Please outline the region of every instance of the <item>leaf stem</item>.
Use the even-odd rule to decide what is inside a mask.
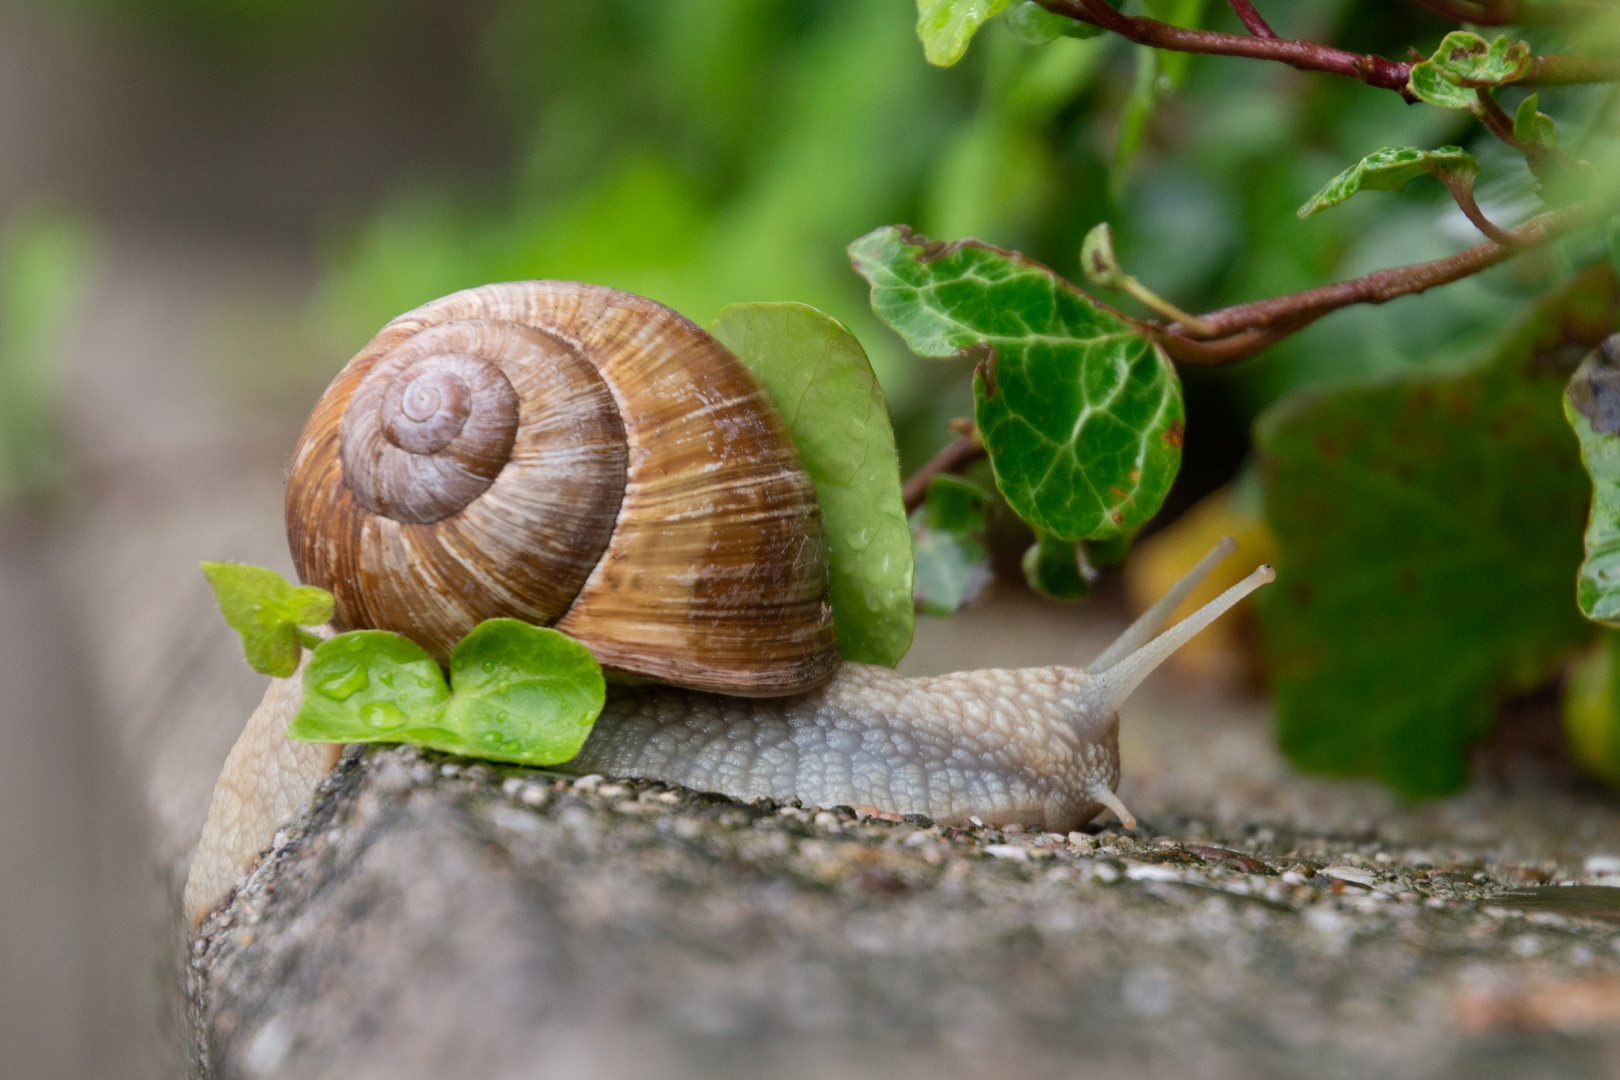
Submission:
[[[1483,233],[1491,240],[1505,247],[1515,247],[1515,242],[1510,235],[1488,219],[1478,205],[1474,195],[1472,178],[1470,174],[1451,171],[1445,171],[1438,174],[1464,215]]]
[[[1228,0],[1229,4],[1250,34],[1256,38],[1276,39],[1277,35],[1253,6],[1250,0]]]
[[[938,452],[926,463],[906,479],[902,487],[902,498],[908,515],[925,501],[929,483],[935,476],[946,473],[959,473],[987,452],[975,428],[960,436]]]

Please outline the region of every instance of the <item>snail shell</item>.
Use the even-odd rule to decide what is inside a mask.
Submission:
[[[539,281],[490,285],[453,294],[394,319],[340,372],[314,409],[296,448],[287,486],[286,519],[293,559],[302,580],[333,592],[339,629],[370,627],[403,632],[442,660],[479,621],[506,616],[555,627],[586,644],[605,666],[691,688],[760,697],[800,692],[823,682],[837,666],[820,508],[782,421],[752,375],[719,342],[669,308],[629,293],[578,283]]]

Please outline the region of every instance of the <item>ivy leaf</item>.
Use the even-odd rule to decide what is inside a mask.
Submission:
[[[829,554],[831,601],[839,646],[844,659],[893,667],[908,651],[915,627],[911,538],[901,492],[897,451],[884,395],[861,344],[842,324],[812,307],[794,303],[759,303],[728,306],[708,329],[743,361],[770,395],[787,424],[820,502]]]
[[[1455,146],[1444,146],[1434,150],[1414,148],[1383,148],[1369,155],[1337,176],[1297,210],[1297,216],[1303,219],[1344,202],[1361,190],[1395,191],[1419,175],[1430,174],[1443,179],[1448,176],[1466,176],[1471,178],[1479,173],[1480,167],[1473,155]]]
[[[1009,0],[917,0],[918,11],[917,34],[923,45],[927,62],[939,66],[952,66],[963,57],[971,40],[981,26],[1008,6]]]
[[[1417,98],[1432,105],[1448,108],[1475,111],[1479,106],[1477,95],[1474,90],[1463,87],[1452,81],[1433,62],[1425,61],[1414,65],[1409,74],[1408,90]]]
[[[1021,0],[1006,10],[1005,21],[1010,31],[1021,40],[1029,44],[1044,45],[1063,36],[1078,38],[1092,38],[1107,33],[1103,28],[1053,13],[1032,0]]]
[[[304,703],[288,730],[288,738],[325,742],[403,742],[462,755],[543,767],[576,757],[605,701],[605,686],[599,665],[584,646],[563,633],[507,618],[483,621],[458,644],[450,658],[450,685],[427,652],[400,634],[369,630],[344,633],[319,645],[304,672]]]
[[[974,377],[975,419],[986,446],[997,485],[1014,510],[1033,525],[1062,539],[1103,539],[1135,528],[1157,512],[1179,467],[1184,420],[1180,382],[1165,354],[1118,316],[1104,310],[1048,268],[1024,256],[971,239],[942,245],[891,225],[855,241],[848,250],[856,269],[870,282],[872,308],[920,355],[940,358],[972,353],[983,358]]]
[[[1585,535],[1585,555],[1577,581],[1577,604],[1587,619],[1620,628],[1620,335],[1614,335],[1584,360],[1569,381],[1564,402],[1564,413],[1580,444],[1581,457],[1592,482],[1592,502]]]
[[[1489,43],[1479,35],[1464,30],[1447,34],[1436,51],[1428,60],[1413,65],[1409,77],[1408,89],[1421,100],[1444,107],[1476,110],[1479,104],[1474,88],[1497,86],[1517,81],[1528,73],[1531,63],[1531,49],[1524,41],[1510,42],[1504,35]]]
[[[1549,151],[1557,149],[1558,136],[1557,126],[1551,117],[1538,111],[1539,95],[1533,93],[1523,100],[1516,111],[1513,126],[1514,137],[1527,145],[1539,146]]]
[[[1556,352],[1570,331],[1612,318],[1613,281],[1589,273],[1549,300],[1484,363],[1461,373],[1430,373],[1305,392],[1277,404],[1257,422],[1267,515],[1278,542],[1278,583],[1257,604],[1276,698],[1281,746],[1297,764],[1322,773],[1374,775],[1408,796],[1444,794],[1465,783],[1468,747],[1490,729],[1500,695],[1532,688],[1590,633],[1567,593],[1577,565],[1588,492],[1561,414],[1561,378],[1538,358]]]
[[[214,591],[219,608],[228,625],[241,636],[248,665],[257,672],[276,677],[292,676],[300,661],[303,647],[299,627],[326,624],[333,617],[334,601],[331,593],[312,586],[294,586],[273,570],[245,564],[204,561],[200,566]]]
[[[1493,87],[1517,81],[1527,74],[1531,65],[1531,49],[1526,41],[1511,41],[1505,36],[1499,36],[1489,44],[1480,35],[1466,31],[1455,31],[1446,35],[1427,63],[1431,63],[1450,81],[1464,87]]]
[[[1086,598],[1097,572],[1090,564],[1080,544],[1074,541],[1066,541],[1037,530],[1036,541],[1027,548],[1021,560],[1021,567],[1027,583],[1037,592],[1049,598],[1066,601],[1077,601]]]
[[[944,474],[931,479],[924,504],[913,513],[911,523],[916,562],[915,605],[927,615],[948,616],[975,600],[992,578],[989,555],[980,538],[986,526],[993,495],[970,479]]]

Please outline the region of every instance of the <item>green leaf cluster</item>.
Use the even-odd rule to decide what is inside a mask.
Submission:
[[[401,635],[372,630],[343,633],[317,647],[305,671],[303,706],[288,729],[288,738],[322,742],[404,742],[461,755],[533,766],[557,765],[577,755],[605,701],[605,683],[598,663],[584,646],[561,632],[511,619],[491,619],[477,625],[451,652],[449,682],[426,651]]]
[[[1409,90],[1422,101],[1448,108],[1475,109],[1479,105],[1475,89],[1494,87],[1514,82],[1524,77],[1531,65],[1531,51],[1528,43],[1499,36],[1491,43],[1473,32],[1457,31],[1446,35],[1436,52],[1428,59],[1412,66],[1409,78]]]
[[[1576,325],[1613,318],[1612,279],[1589,273],[1550,300],[1489,359],[1459,373],[1420,373],[1304,392],[1278,404],[1256,424],[1268,520],[1279,544],[1278,583],[1258,603],[1274,687],[1282,747],[1301,766],[1320,772],[1373,775],[1407,795],[1453,792],[1465,782],[1468,748],[1491,727],[1502,694],[1525,691],[1543,679],[1590,633],[1568,596],[1580,549],[1588,492],[1562,414],[1562,377],[1539,360]]]
[[[944,473],[931,478],[923,504],[910,517],[915,557],[915,604],[925,615],[949,616],[977,597],[991,577],[989,554],[982,541],[995,496],[974,480]]]
[[[1067,540],[1107,538],[1134,529],[1157,512],[1179,467],[1184,418],[1179,379],[1162,351],[1117,316],[1102,309],[1046,267],[1026,257],[972,240],[940,245],[898,227],[883,227],[854,242],[848,251],[857,270],[871,283],[872,308],[922,357],[978,356],[981,360],[974,379],[975,419],[1002,494],[1020,516],[1045,533]]]
[[[601,668],[585,646],[562,633],[511,619],[489,619],[476,626],[452,651],[449,684],[439,666],[425,650],[401,634],[375,630],[351,631],[323,640],[301,628],[327,623],[333,617],[334,599],[327,590],[293,585],[272,570],[244,564],[205,562],[201,564],[228,624],[240,634],[248,662],[256,671],[283,679],[297,672],[305,647],[313,649],[303,675],[303,704],[287,732],[289,738],[322,742],[402,742],[468,756],[540,766],[562,763],[577,754],[606,699]]]
[[[771,397],[786,422],[801,459],[816,488],[828,547],[832,609],[840,650],[845,659],[894,667],[908,650],[914,630],[913,569],[910,533],[901,495],[897,455],[885,397],[861,344],[841,323],[805,304],[758,303],[726,307],[708,329],[749,367]]]
[[[1425,150],[1412,147],[1379,149],[1331,180],[1296,212],[1299,218],[1304,219],[1344,202],[1361,190],[1396,191],[1416,177],[1427,174],[1439,177],[1464,177],[1471,180],[1481,169],[1473,155],[1455,146],[1443,146],[1434,150]]]

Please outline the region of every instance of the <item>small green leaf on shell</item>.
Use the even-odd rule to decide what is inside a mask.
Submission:
[[[1457,146],[1445,146],[1432,150],[1409,147],[1380,149],[1344,171],[1329,182],[1296,212],[1302,220],[1345,201],[1361,190],[1393,191],[1401,188],[1410,180],[1421,175],[1474,177],[1481,169],[1475,157]]]
[[[277,677],[288,677],[298,668],[303,646],[299,628],[329,622],[334,612],[334,598],[329,592],[312,586],[294,586],[273,570],[245,564],[204,561],[200,566],[214,591],[219,608],[228,625],[240,634],[248,664],[257,672]]]
[[[288,731],[288,738],[324,742],[401,742],[457,754],[534,766],[556,765],[577,755],[605,701],[605,685],[599,665],[584,646],[561,632],[509,619],[492,619],[479,624],[457,646],[450,659],[451,684],[425,650],[400,634],[370,630],[344,633],[318,646],[304,672],[304,702]]]
[[[893,667],[908,651],[915,627],[912,546],[902,495],[897,454],[885,397],[861,344],[840,322],[807,305],[794,303],[758,303],[727,306],[708,330],[740,358],[767,391],[785,421],[820,501],[828,550],[832,608],[839,647],[844,659]]]

